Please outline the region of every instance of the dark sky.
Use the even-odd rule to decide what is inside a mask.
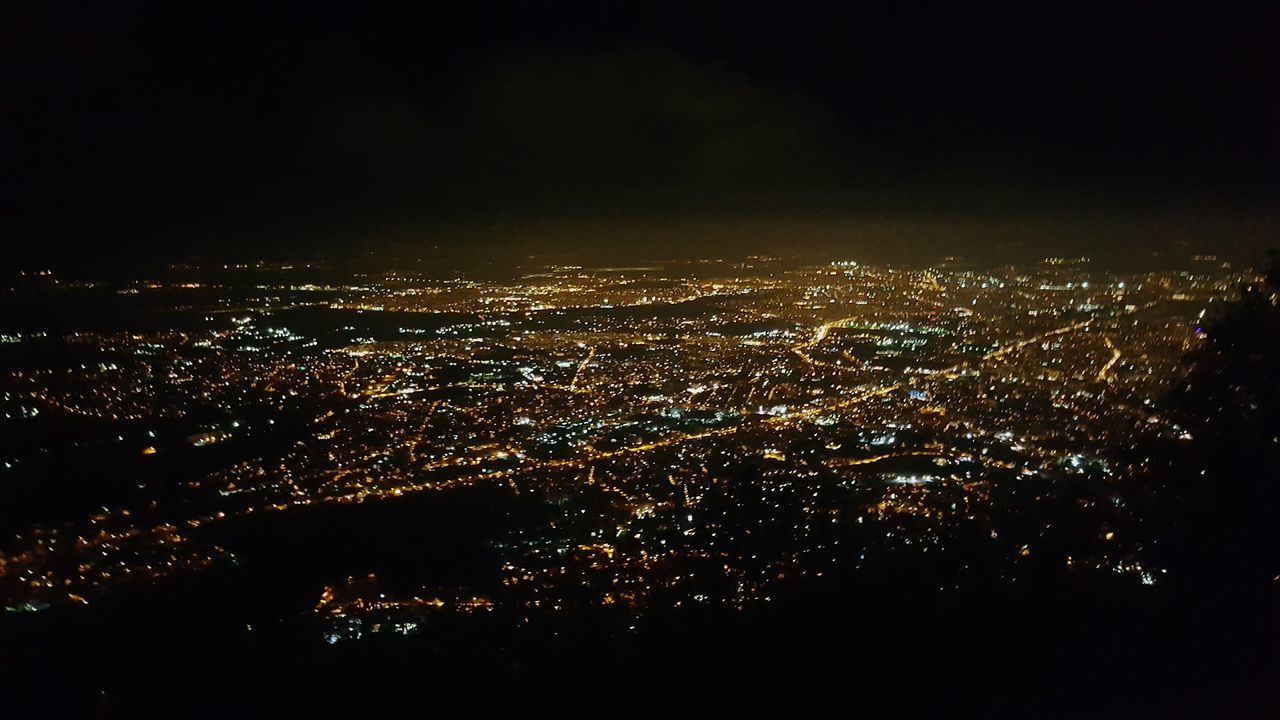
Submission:
[[[475,242],[476,228],[593,227],[597,224],[802,218],[944,221],[948,218],[1177,216],[1270,218],[1280,184],[1280,3],[1048,2],[803,3],[699,2],[352,3],[322,2],[46,2],[9,10],[0,30],[5,237],[12,258],[20,262],[178,257],[190,253],[245,255],[373,247],[383,240],[440,245]],[[579,234],[565,243],[610,244],[609,233]]]

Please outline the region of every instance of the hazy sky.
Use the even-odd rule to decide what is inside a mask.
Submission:
[[[1096,227],[1104,219],[1163,218],[1141,227],[1146,236],[1170,230],[1170,218],[1191,218],[1185,232],[1242,221],[1263,235],[1280,187],[1279,12],[1275,4],[1118,2],[1080,3],[884,3],[876,10],[843,3],[658,2],[391,4],[286,1],[267,3],[41,2],[0,23],[0,59],[7,97],[2,117],[4,216],[17,260],[265,253],[374,247],[383,239],[430,245],[502,241],[561,248],[635,245],[618,227],[679,227],[696,242],[696,229],[765,222],[766,230],[703,233],[709,252],[786,235],[778,222],[905,223],[939,228],[940,249],[982,247],[977,234],[945,234],[947,217],[970,223],[1013,217]]]

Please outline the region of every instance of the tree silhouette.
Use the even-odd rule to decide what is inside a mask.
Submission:
[[[1171,565],[1181,565],[1196,582],[1212,578],[1215,589],[1233,586],[1258,588],[1280,575],[1280,439],[1280,254],[1271,250],[1267,269],[1258,280],[1243,287],[1237,300],[1226,303],[1204,321],[1202,346],[1188,356],[1189,372],[1170,397],[1169,412],[1191,436],[1157,462],[1175,528],[1167,542]]]
[[[1271,251],[1269,267],[1262,281],[1246,286],[1237,300],[1227,304],[1205,323],[1203,330],[1206,337],[1202,347],[1190,357],[1191,369],[1175,396],[1175,410],[1179,418],[1200,437],[1202,446],[1217,451],[1234,451],[1227,457],[1210,456],[1215,465],[1225,460],[1246,466],[1275,461],[1280,445],[1280,300],[1280,254]],[[1280,483],[1280,477],[1272,476],[1264,480]]]

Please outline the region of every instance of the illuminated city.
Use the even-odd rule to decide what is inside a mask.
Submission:
[[[73,423],[76,430],[16,449],[2,461],[9,477],[50,474],[79,455],[127,459],[137,485],[131,501],[21,531],[0,565],[6,603],[12,611],[92,601],[101,595],[238,560],[217,542],[222,527],[315,506],[397,502],[400,497],[495,485],[548,498],[553,516],[502,539],[495,606],[526,614],[566,610],[575,605],[751,605],[832,568],[880,562],[900,553],[944,553],[964,535],[984,535],[1002,581],[1016,583],[1028,558],[1044,554],[1080,573],[1115,573],[1150,586],[1165,572],[1146,559],[1124,504],[1076,510],[1096,531],[1066,547],[1047,527],[1018,527],[1013,518],[1031,504],[1061,502],[1061,484],[1075,476],[1114,480],[1138,472],[1124,450],[1148,437],[1190,437],[1152,407],[1198,340],[1197,323],[1214,303],[1229,299],[1242,277],[1225,262],[1197,256],[1185,271],[1119,275],[1098,271],[1087,258],[1048,258],[1032,266],[977,270],[955,261],[930,269],[865,266],[851,260],[807,267],[770,256],[738,262],[687,261],[624,269],[537,265],[514,282],[442,281],[386,273],[317,284],[325,269],[302,266],[173,267],[170,279],[63,285],[52,274],[30,278],[69,303],[119,303],[120,312],[162,313],[172,329],[5,335],[11,357],[55,342],[74,365],[16,367],[6,381],[3,412],[11,424]]]

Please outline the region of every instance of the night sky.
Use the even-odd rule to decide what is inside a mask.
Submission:
[[[830,3],[659,2],[391,4],[319,2],[149,3],[144,2],[28,3],[0,23],[0,63],[6,98],[0,119],[5,246],[17,265],[176,259],[189,255],[246,256],[499,242],[522,250],[633,247],[676,226],[706,252],[734,252],[755,227],[784,238],[790,221],[821,246],[824,223],[911,224],[939,250],[970,250],[987,229],[1013,218],[1070,229],[1112,224],[1162,238],[1234,221],[1272,236],[1280,169],[1280,104],[1274,74],[1280,63],[1280,7],[1273,3],[980,3]]]

